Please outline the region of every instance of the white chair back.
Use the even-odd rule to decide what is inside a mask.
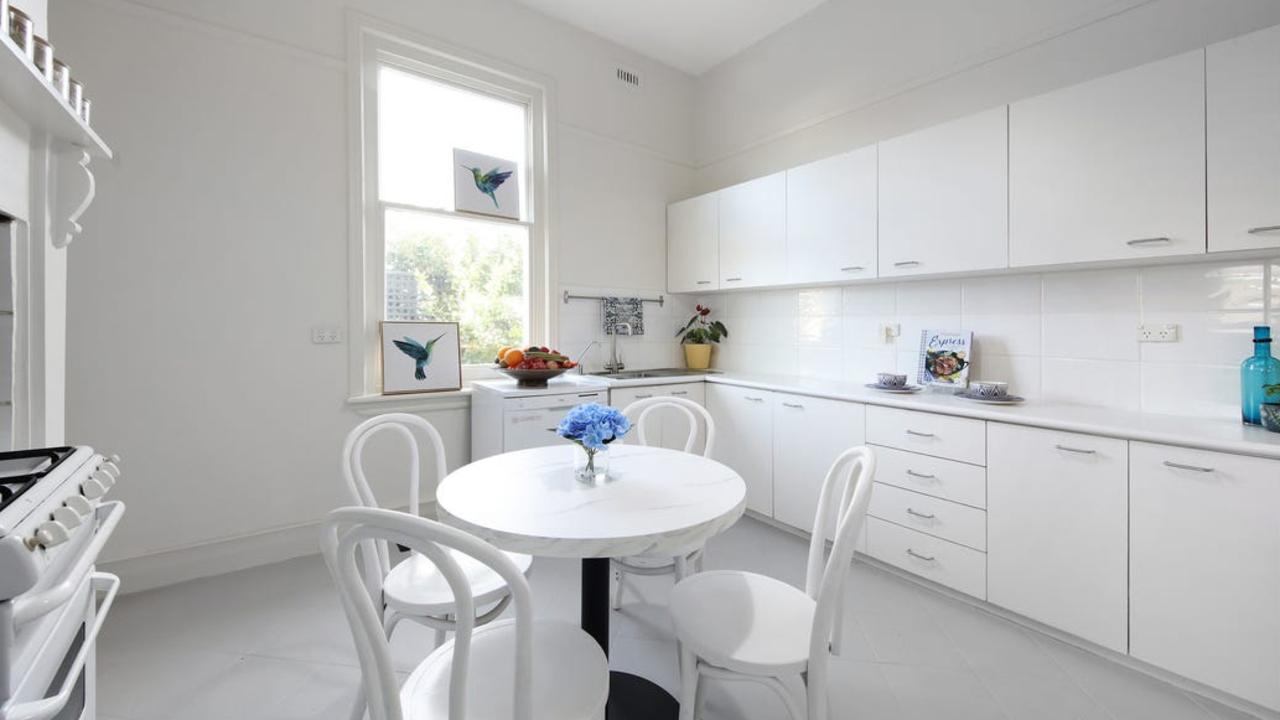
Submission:
[[[448,720],[463,720],[467,717],[466,694],[472,635],[475,623],[474,597],[468,580],[449,549],[471,556],[494,570],[509,586],[514,603],[516,631],[513,720],[532,720],[532,607],[530,587],[517,566],[502,552],[464,531],[402,512],[366,507],[344,507],[330,513],[323,526],[320,545],[325,561],[336,584],[359,657],[370,720],[404,720],[398,682],[378,608],[365,590],[355,556],[356,547],[369,543],[398,543],[422,554],[435,563],[450,586],[458,609],[449,688]]]
[[[635,427],[639,444],[649,446],[646,431],[647,421],[651,419],[655,411],[664,408],[670,408],[680,411],[688,422],[688,434],[683,451],[692,452],[699,438],[700,418],[705,429],[705,445],[702,452],[703,457],[711,457],[715,438],[715,424],[710,412],[696,402],[687,399],[668,396],[641,399],[631,403],[622,411]]]
[[[406,413],[390,413],[374,417],[361,423],[348,434],[344,443],[342,465],[343,475],[353,504],[371,508],[380,508],[364,470],[364,450],[369,439],[381,431],[389,431],[405,440],[410,454],[408,477],[409,513],[415,515],[420,512],[421,456],[420,437],[425,437],[433,451],[437,483],[447,475],[446,457],[442,437],[431,423],[419,416]],[[371,597],[381,598],[382,582],[391,569],[389,544],[383,542],[367,542],[362,553],[365,569],[365,582]],[[419,431],[421,435],[415,435],[414,430]]]
[[[817,602],[811,635],[808,672],[809,718],[825,718],[827,703],[826,690],[830,648],[847,576],[851,565],[857,535],[863,525],[871,497],[876,463],[875,454],[869,447],[849,448],[838,456],[829,469],[821,489],[808,558],[805,592]],[[825,557],[825,540],[833,520],[835,524],[833,546],[829,557]]]

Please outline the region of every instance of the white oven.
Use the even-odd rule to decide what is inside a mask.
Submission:
[[[124,513],[124,504],[100,499],[120,475],[117,464],[85,448],[66,448],[72,452],[57,467],[32,483],[18,499],[0,510],[0,720],[95,720],[95,650],[98,634],[120,587],[118,577],[95,570],[96,560]],[[10,453],[0,453],[0,463]],[[8,479],[0,472],[0,484]]]

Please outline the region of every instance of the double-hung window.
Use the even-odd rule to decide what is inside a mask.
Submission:
[[[402,40],[365,27],[354,30],[353,42],[361,60],[357,93],[359,140],[359,228],[355,229],[358,291],[352,319],[362,328],[362,343],[353,342],[353,390],[358,396],[377,392],[378,323],[383,320],[429,320],[458,322],[464,379],[483,377],[500,347],[522,345],[548,334],[545,208],[545,97],[541,83],[481,62]],[[455,207],[455,149],[515,162],[517,217],[510,219],[465,212]]]

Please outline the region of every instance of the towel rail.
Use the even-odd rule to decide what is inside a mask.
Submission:
[[[604,300],[606,296],[592,295],[575,295],[566,290],[563,294],[563,301],[566,305],[572,300]],[[664,306],[665,298],[662,294],[655,298],[639,298],[644,303],[652,303],[656,304],[660,307]]]

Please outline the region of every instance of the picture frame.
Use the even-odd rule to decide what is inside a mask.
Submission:
[[[381,382],[383,395],[392,395],[456,391],[462,388],[461,360],[459,326],[457,322],[419,321],[381,321],[380,326]]]
[[[454,177],[455,211],[514,220],[520,220],[520,183],[519,164],[513,161],[486,155],[455,147],[454,152]]]

